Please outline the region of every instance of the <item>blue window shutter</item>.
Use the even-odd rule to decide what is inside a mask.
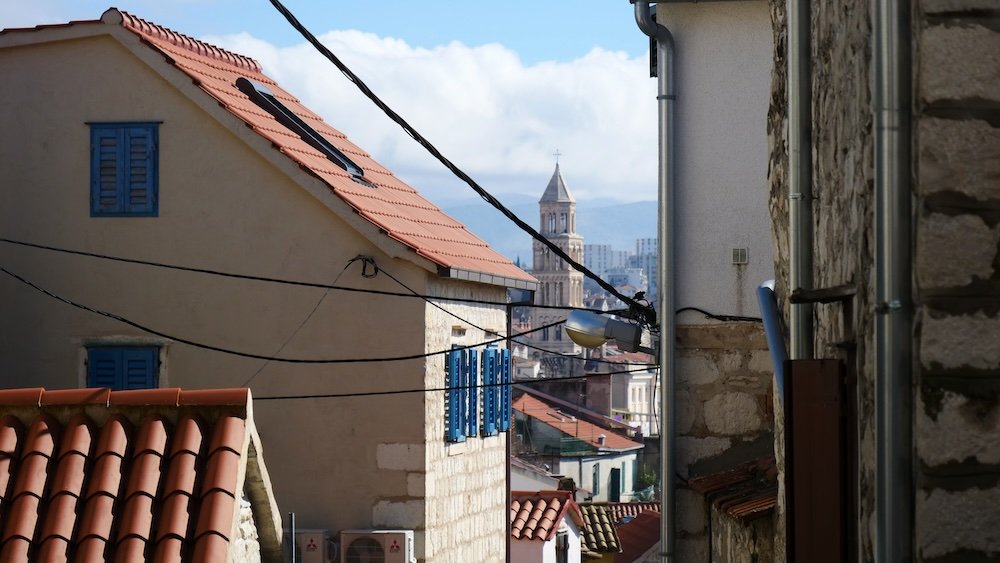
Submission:
[[[153,215],[157,210],[157,130],[155,124],[141,125],[124,128],[123,155],[127,170],[123,185],[124,212],[128,214],[143,215]]]
[[[510,427],[511,405],[511,357],[510,350],[505,348],[501,350],[500,389],[500,431],[505,432],[509,431]]]
[[[148,389],[157,387],[158,349],[142,347],[127,347],[122,349],[123,389]]]
[[[446,402],[446,439],[450,442],[459,442],[464,441],[460,417],[461,409],[460,404],[459,385],[461,369],[460,364],[460,358],[461,350],[453,350],[447,355]]]
[[[118,187],[120,182],[124,177],[124,164],[121,158],[122,138],[119,129],[100,127],[91,127],[91,215],[120,213],[123,206],[122,194]]]
[[[483,394],[484,399],[483,404],[483,436],[494,436],[497,432],[497,352],[496,348],[488,347],[484,352],[484,382],[485,386]]]
[[[129,346],[117,346],[101,347],[88,347],[87,370],[88,376],[87,383],[88,387],[106,387],[114,390],[158,388],[159,356],[159,348],[154,346],[149,347]]]
[[[88,356],[87,367],[88,375],[87,386],[104,388],[121,389],[123,380],[123,367],[120,359],[121,355],[118,348],[110,348],[96,347],[88,349]]]
[[[458,383],[459,388],[458,393],[458,398],[459,412],[456,424],[465,434],[465,422],[468,416],[468,373],[469,371],[467,351],[463,350],[456,350],[452,353],[458,357],[459,376]]]
[[[469,387],[468,404],[467,432],[469,437],[476,437],[478,434],[478,427],[479,423],[478,414],[479,408],[478,399],[478,392],[480,367],[478,355],[477,351],[473,349],[468,349],[468,383]]]

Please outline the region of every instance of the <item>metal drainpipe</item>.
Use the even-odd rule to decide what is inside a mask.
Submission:
[[[876,562],[883,563],[913,560],[912,366],[911,237],[911,50],[910,4],[908,0],[876,0],[873,17],[875,144],[875,260],[876,274],[875,373],[876,447],[877,451],[875,544]]]
[[[789,291],[813,288],[813,250],[811,106],[811,20],[809,0],[787,0],[787,71],[789,182]],[[810,359],[813,355],[813,305],[808,303],[791,305],[790,324],[790,354],[792,359]]]
[[[648,36],[656,40],[658,91],[659,166],[658,243],[658,303],[660,334],[658,349],[661,378],[660,416],[661,456],[660,462],[661,488],[661,563],[669,563],[674,560],[675,542],[676,502],[674,476],[676,472],[675,401],[675,301],[674,297],[675,247],[675,168],[674,115],[676,99],[674,75],[674,40],[668,29],[655,21],[649,1],[634,3],[635,17],[638,27]]]

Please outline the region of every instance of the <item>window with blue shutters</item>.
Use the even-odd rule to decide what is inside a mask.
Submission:
[[[103,346],[87,348],[87,387],[105,387],[115,390],[158,388],[159,354],[159,347],[127,346]]]
[[[453,350],[447,355],[446,370],[446,407],[445,417],[446,425],[445,432],[447,442],[460,442],[465,441],[464,428],[466,419],[462,416],[464,411],[462,404],[465,398],[461,374],[464,355],[464,350]]]
[[[496,435],[501,431],[506,432],[510,429],[511,397],[510,382],[511,359],[509,350],[489,347],[480,351],[473,349],[454,349],[446,356],[445,398],[446,440],[450,442],[462,442],[471,437]]]
[[[158,123],[91,123],[91,217],[156,216],[158,212]]]

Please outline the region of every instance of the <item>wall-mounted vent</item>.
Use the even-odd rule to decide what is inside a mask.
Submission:
[[[735,265],[743,265],[748,264],[748,248],[744,247],[735,247],[731,249],[731,263]]]

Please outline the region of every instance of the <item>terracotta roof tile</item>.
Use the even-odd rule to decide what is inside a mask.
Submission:
[[[510,516],[511,524],[511,535],[514,539],[547,541],[555,537],[559,527],[559,523],[565,517],[569,515],[582,531],[584,524],[583,516],[570,491],[540,491],[534,492],[512,491]]]
[[[718,509],[738,520],[745,521],[770,514],[777,503],[777,473],[774,457],[769,456],[743,463],[729,470],[688,480],[689,486],[702,494]]]
[[[642,448],[642,444],[633,441],[605,428],[596,425],[586,420],[561,412],[557,406],[525,392],[512,403],[512,409],[552,427],[597,449],[621,451]]]
[[[615,557],[615,562],[630,563],[638,560],[647,552],[660,542],[660,512],[644,511],[639,514],[632,520],[617,529],[622,545],[622,553]]]
[[[392,238],[408,246],[419,255],[444,268],[489,274],[501,279],[535,283],[535,279],[515,265],[384,168],[358,147],[261,72],[260,65],[251,58],[227,51],[127,13],[111,9],[102,18],[103,22],[113,24],[117,21],[116,14],[120,14],[122,27],[137,35],[144,44],[162,54],[167,60],[225,108],[270,142],[276,149],[325,182],[340,198]],[[235,81],[242,77],[264,84],[284,104],[362,168],[366,179],[373,184],[373,188],[359,186],[349,175],[260,108],[236,87]]]
[[[605,506],[590,504],[581,504],[580,508],[585,522],[585,528],[582,540],[582,549],[594,553],[621,553],[621,546],[614,521],[609,514]]]
[[[112,561],[126,563],[146,561],[226,561],[239,495],[241,458],[250,429],[245,416],[250,398],[247,389],[188,392],[172,389],[126,392],[99,390],[35,391],[0,390],[0,494],[8,494],[0,500],[0,561]],[[157,408],[152,415],[146,405],[175,408]],[[186,396],[189,404],[177,408]]]

